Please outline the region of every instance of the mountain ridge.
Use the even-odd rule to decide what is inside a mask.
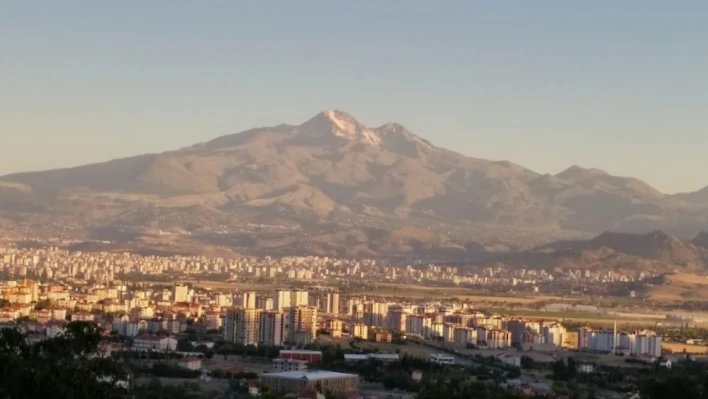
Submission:
[[[240,234],[246,225],[267,225],[273,231],[252,233],[271,237],[274,242],[296,242],[293,247],[282,245],[279,250],[307,251],[309,246],[322,246],[321,225],[332,226],[327,234],[335,236],[332,252],[347,252],[346,241],[338,232],[349,231],[356,237],[362,231],[360,252],[378,255],[396,255],[433,251],[465,254],[501,237],[509,248],[520,248],[568,236],[585,236],[605,230],[632,232],[663,230],[690,237],[705,229],[708,211],[680,197],[663,194],[637,178],[613,176],[604,171],[573,166],[555,175],[540,174],[508,161],[493,161],[467,156],[435,145],[392,121],[372,129],[341,110],[323,111],[299,125],[281,125],[251,129],[164,153],[141,155],[71,168],[13,174],[0,177],[0,216],[14,220],[18,231],[35,231],[35,226],[49,220],[72,225],[71,239],[93,238],[95,229],[130,231],[137,237],[155,232],[209,237],[203,240],[220,240],[224,234],[242,237],[238,252],[248,251],[246,236]],[[373,242],[378,230],[414,231],[427,228],[430,234],[416,234],[386,243]],[[313,239],[278,238],[278,226],[296,226]]]

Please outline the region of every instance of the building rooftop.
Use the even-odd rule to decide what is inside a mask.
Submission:
[[[322,351],[302,350],[280,350],[279,354],[298,354],[317,355],[322,355]]]
[[[308,360],[288,359],[276,358],[272,360],[275,363],[285,363],[304,364],[308,364]]]
[[[368,354],[344,354],[345,360],[349,360],[354,361],[361,360],[374,359],[390,361],[395,361],[400,360],[400,356],[398,354],[376,353],[370,353]]]
[[[433,360],[455,360],[455,357],[451,355],[445,354],[438,353],[434,354],[431,354],[430,357]]]
[[[165,339],[170,338],[169,336],[160,336],[154,335],[140,334],[134,338],[136,339],[134,340],[151,341],[161,341]]]
[[[270,377],[275,377],[294,380],[308,380],[310,381],[323,380],[335,378],[358,378],[359,376],[355,374],[350,374],[328,371],[287,371],[289,372],[271,373],[264,374],[261,376]]]
[[[187,358],[180,359],[179,358],[178,363],[187,363],[197,361],[202,361],[202,359],[195,357],[185,357]]]

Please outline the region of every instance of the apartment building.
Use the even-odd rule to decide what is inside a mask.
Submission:
[[[260,310],[252,308],[235,308],[227,310],[224,322],[224,339],[228,342],[239,343],[245,345],[254,345],[258,344],[259,338],[258,330],[259,324],[259,318]]]

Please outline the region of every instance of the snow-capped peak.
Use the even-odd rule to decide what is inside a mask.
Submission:
[[[371,129],[361,124],[351,116],[343,111],[335,110],[327,110],[319,114],[301,127],[301,132],[306,132],[311,135],[313,134],[319,136],[330,134],[342,138],[353,140],[358,140],[367,144],[377,146],[381,144],[381,139],[377,133]]]

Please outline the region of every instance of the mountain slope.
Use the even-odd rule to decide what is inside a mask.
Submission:
[[[361,253],[408,253],[439,248],[462,253],[483,248],[486,241],[498,243],[498,236],[506,241],[502,246],[526,246],[563,236],[570,231],[596,232],[605,230],[636,231],[664,228],[695,233],[701,229],[688,222],[702,219],[685,210],[682,200],[664,195],[639,180],[613,176],[598,170],[573,167],[556,175],[542,175],[509,162],[471,158],[436,146],[395,123],[369,128],[342,111],[325,111],[298,126],[286,125],[253,129],[174,151],[145,155],[61,170],[15,174],[0,178],[0,204],[15,204],[0,211],[17,211],[11,216],[21,225],[38,226],[45,220],[71,225],[75,237],[94,237],[96,231],[123,231],[118,236],[170,231],[214,241],[229,236],[243,238],[238,242],[226,240],[232,246],[262,245],[248,239],[244,233],[267,236],[279,242],[297,242],[297,250],[306,251],[312,246],[321,247],[322,237],[341,237],[340,231],[426,229],[431,233],[419,242],[392,236],[380,237],[385,243],[371,243],[368,234]],[[291,228],[306,232],[308,236],[288,241],[276,236],[289,234]],[[345,240],[334,245],[347,247]],[[30,204],[26,209],[16,204]],[[288,244],[280,246],[287,252]]]
[[[692,241],[692,242],[695,246],[703,248],[708,250],[708,232],[704,231],[701,231]]]
[[[708,207],[708,187],[707,187],[695,192],[683,193],[677,194],[673,196],[675,198],[695,206]]]
[[[589,240],[559,241],[509,255],[501,255],[486,263],[498,266],[550,269],[565,269],[569,270],[588,269],[612,269],[635,272],[642,271],[650,271],[661,273],[677,271],[692,272],[704,272],[708,264],[708,250],[689,241],[685,241],[660,231],[645,234],[634,234],[605,232]]]

